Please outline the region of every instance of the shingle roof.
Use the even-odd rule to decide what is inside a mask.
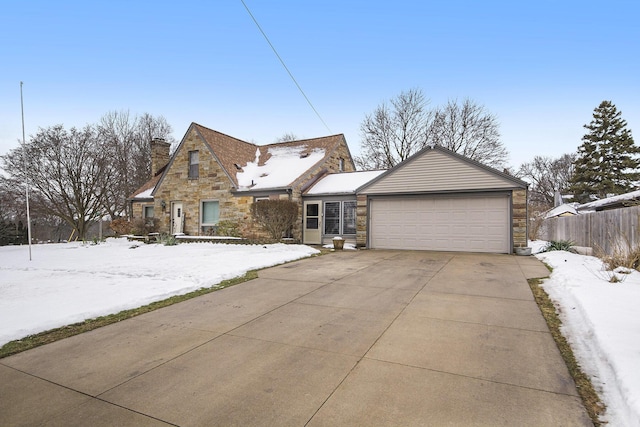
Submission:
[[[241,140],[211,129],[193,122],[191,126],[208,146],[236,188],[244,187],[238,182],[238,173],[251,168],[259,170],[259,175],[255,177],[244,176],[244,179],[253,180],[254,185],[242,189],[261,188],[259,189],[272,188],[291,187],[307,174],[315,165],[326,160],[344,140],[344,136],[340,134],[323,137],[263,145],[258,145]],[[147,199],[153,196],[147,196],[147,190],[154,191],[162,176],[166,166],[160,170],[158,174],[134,192],[130,199],[141,198]],[[285,152],[288,154],[286,166],[278,168],[278,175],[264,167],[270,159]],[[256,162],[256,153],[260,153]],[[144,197],[138,197],[142,192]],[[294,157],[290,153],[297,153]],[[275,163],[275,158],[271,163]]]
[[[166,165],[159,169],[159,170],[155,176],[145,183],[132,194],[129,198],[130,200],[141,199],[153,199],[152,192],[159,181],[163,173],[166,168]]]
[[[209,146],[219,162],[224,169],[236,188],[242,187],[238,181],[238,170],[237,165],[243,170],[249,165],[256,165],[262,168],[277,153],[289,152],[287,153],[298,152],[297,158],[306,164],[297,165],[293,156],[289,157],[287,167],[291,173],[281,175],[278,180],[271,179],[268,185],[261,188],[287,187],[293,184],[316,164],[327,159],[345,138],[342,134],[333,135],[324,137],[261,145],[252,144],[229,136],[193,122],[192,125],[202,138]],[[323,155],[313,164],[309,163],[308,155],[322,151]],[[257,149],[259,153],[256,161]],[[253,181],[257,185],[257,178]]]

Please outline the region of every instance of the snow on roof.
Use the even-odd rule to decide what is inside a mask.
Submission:
[[[579,206],[579,210],[587,210],[594,209],[605,206],[628,200],[632,200],[640,198],[640,190],[636,190],[631,192],[610,197],[583,204]]]
[[[346,172],[331,174],[324,177],[320,180],[304,194],[311,195],[330,194],[355,193],[356,189],[374,179],[386,171],[382,170],[377,170],[375,171]]]
[[[153,188],[150,188],[141,192],[141,193],[135,195],[132,199],[153,199],[152,193],[155,187],[151,187]]]
[[[556,207],[547,212],[544,218],[546,219],[556,217],[561,215],[565,213],[569,213],[575,215],[579,214],[576,208],[573,204],[563,204],[561,205]]]
[[[255,160],[242,167],[242,171],[238,171],[236,174],[239,190],[244,191],[250,190],[287,187],[303,174],[306,171],[325,157],[325,150],[316,148],[309,152],[306,145],[289,147],[269,147],[267,152],[270,156],[264,164],[260,166],[260,150],[256,148],[256,155]]]

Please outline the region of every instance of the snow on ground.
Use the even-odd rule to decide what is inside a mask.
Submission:
[[[248,271],[310,256],[319,252],[309,246],[280,244],[266,245],[233,245],[206,243],[186,243],[174,246],[149,245],[120,238],[108,240],[97,245],[77,243],[36,245],[32,247],[33,260],[29,262],[27,246],[0,246],[0,345],[36,333],[103,315],[115,313],[202,288],[214,286],[224,280],[244,275]]]
[[[109,239],[98,245],[76,243],[39,245],[33,246],[33,261],[29,261],[27,247],[10,246],[0,247],[0,344],[35,333],[99,316],[137,307],[175,295],[218,284],[224,280],[243,275],[247,271],[309,256],[318,251],[304,245],[231,245],[207,243],[191,243],[174,246],[150,245],[118,239]],[[616,273],[621,282],[609,283],[612,273],[604,271],[600,259],[559,251],[538,254],[545,242],[531,242],[532,251],[555,270],[542,286],[557,304],[563,323],[563,330],[585,372],[589,375],[607,407],[605,418],[611,426],[640,425],[640,322],[638,315],[640,300],[640,272]]]
[[[607,408],[604,418],[611,426],[640,426],[640,272],[633,270],[627,274],[615,273],[621,281],[617,283],[610,283],[613,273],[606,271],[598,258],[579,255],[563,251],[554,251],[536,254],[538,258],[552,267],[553,271],[549,279],[545,280],[542,286],[556,304],[563,324],[562,332],[569,342],[584,372],[592,378],[592,382]],[[534,254],[541,245],[533,243]]]

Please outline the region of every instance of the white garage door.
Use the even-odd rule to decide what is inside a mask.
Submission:
[[[505,196],[483,196],[481,197],[436,197],[372,199],[370,206],[370,244],[371,248],[479,252],[508,253],[510,249],[509,199]]]

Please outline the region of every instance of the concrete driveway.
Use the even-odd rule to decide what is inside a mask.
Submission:
[[[122,322],[0,360],[0,425],[112,426],[116,425],[245,426],[261,425],[296,426],[531,425],[592,425],[528,286],[525,278],[547,276],[547,271],[536,258],[502,255],[383,251],[339,252],[263,270],[257,279]]]

